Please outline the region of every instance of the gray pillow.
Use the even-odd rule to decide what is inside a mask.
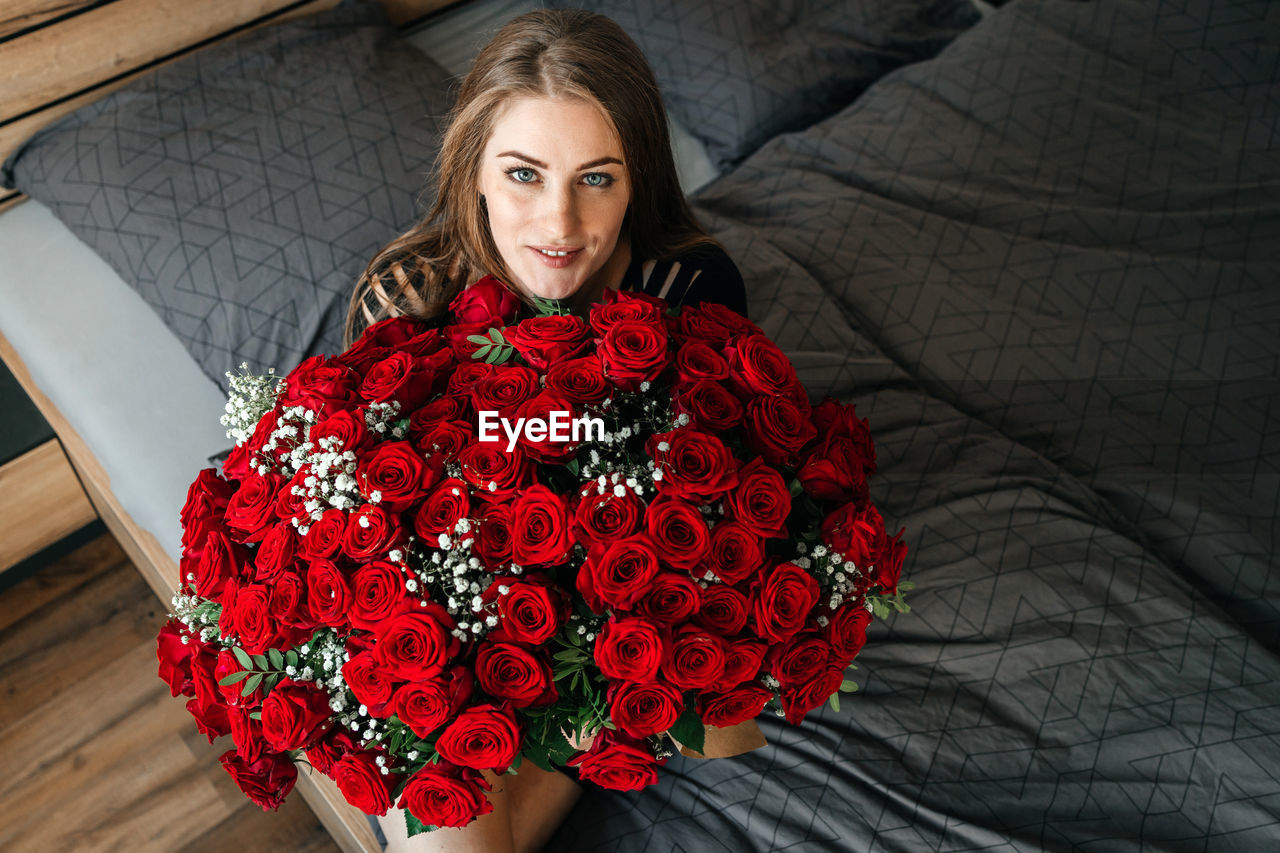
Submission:
[[[711,159],[722,173],[777,134],[802,129],[840,110],[876,80],[899,66],[930,58],[982,17],[972,0],[637,0],[576,0],[574,5],[600,12],[617,21],[641,47],[653,68],[670,111],[707,146]]]
[[[74,233],[103,257],[164,319],[208,375],[227,390],[226,372],[246,360],[254,371],[286,371],[309,355],[339,351],[346,308],[356,280],[373,253],[418,220],[431,200],[427,180],[449,103],[447,72],[400,38],[374,0],[348,0],[331,10],[245,34],[175,61],[80,109],[35,135],[3,165],[3,182],[48,206]]]

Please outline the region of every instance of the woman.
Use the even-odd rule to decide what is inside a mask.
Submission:
[[[697,224],[679,188],[660,92],[643,55],[622,29],[606,17],[579,10],[537,10],[512,20],[480,53],[462,86],[437,161],[438,197],[425,220],[381,250],[369,264],[351,300],[346,327],[347,346],[370,322],[402,314],[440,322],[458,291],[493,273],[531,309],[533,297],[557,299],[577,313],[600,301],[607,288],[644,290],[680,305],[716,300],[746,316],[746,297],[740,273],[716,242]],[[537,851],[549,838],[583,791],[571,774],[548,773],[525,761],[516,775],[489,778],[494,810],[461,829],[441,829],[408,840],[398,808],[379,820],[392,850]]]
[[[746,297],[741,275],[717,242],[698,225],[681,191],[671,149],[665,110],[652,72],[636,44],[610,19],[584,10],[536,10],[510,21],[478,55],[453,108],[436,165],[438,194],[428,216],[375,255],[358,282],[346,318],[345,345],[349,345],[366,325],[397,314],[443,321],[448,304],[459,291],[489,273],[499,278],[529,306],[534,296],[562,299],[577,311],[602,298],[605,287],[646,291],[679,305],[715,300],[746,316]]]

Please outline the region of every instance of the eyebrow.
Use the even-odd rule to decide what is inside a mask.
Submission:
[[[614,157],[606,156],[580,165],[576,171],[580,171],[606,164],[612,164],[623,165],[622,161]],[[540,168],[548,168],[547,164],[525,154],[515,151],[507,151],[496,155],[499,157],[515,157],[527,161]]]

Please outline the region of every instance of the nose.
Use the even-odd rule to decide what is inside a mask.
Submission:
[[[563,182],[550,187],[543,193],[541,214],[542,226],[547,237],[552,240],[566,242],[576,233],[580,217],[577,198],[572,186]]]

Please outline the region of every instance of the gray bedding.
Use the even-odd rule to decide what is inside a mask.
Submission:
[[[697,207],[745,272],[753,317],[790,352],[811,391],[854,403],[876,432],[879,466],[872,491],[891,528],[906,525],[914,611],[875,628],[854,675],[862,690],[794,727],[763,719],[768,747],[731,760],[671,759],[657,786],[629,795],[591,789],[548,848],[579,851],[1280,850],[1280,580],[1275,576],[1280,456],[1280,3],[1014,0],[958,38],[936,58],[890,73],[840,113],[804,131],[777,137],[697,196]]]

